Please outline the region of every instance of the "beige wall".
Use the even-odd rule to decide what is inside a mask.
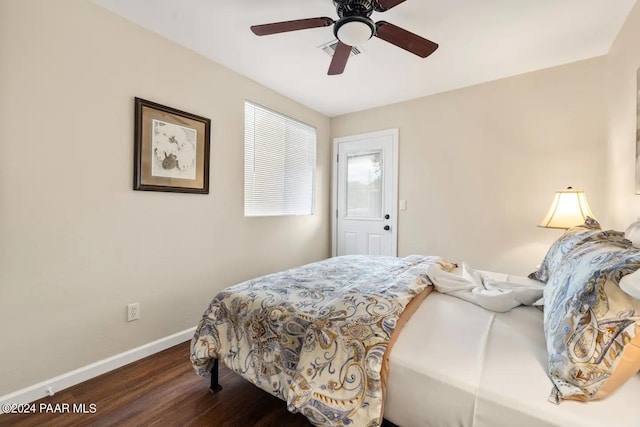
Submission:
[[[607,56],[606,69],[607,131],[608,166],[609,178],[607,187],[609,191],[609,215],[612,227],[623,230],[640,215],[640,196],[635,195],[635,189],[636,121],[637,86],[636,73],[640,65],[640,2],[634,7]]]
[[[595,215],[603,215],[606,208],[604,196],[605,113],[602,86],[605,59],[594,59],[339,117],[332,119],[332,136],[337,137],[383,129],[398,127],[400,135],[400,159],[399,198],[408,200],[408,211],[399,212],[399,255],[414,253],[440,255],[459,261],[467,261],[472,267],[521,274],[529,273],[541,260],[551,242],[561,234],[558,230],[543,229],[535,227],[546,213],[555,191],[570,185],[585,190]]]
[[[15,390],[194,326],[217,290],[244,279],[329,256],[330,119],[134,25],[85,0],[0,1],[0,6],[0,143],[3,162],[0,168],[0,396]],[[316,210],[314,217],[243,218],[243,103],[246,98],[318,127]],[[132,191],[133,96],[139,97],[212,118],[210,195],[198,195]],[[125,323],[126,303],[141,302],[141,321]]]

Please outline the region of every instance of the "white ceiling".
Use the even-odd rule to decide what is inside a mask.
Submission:
[[[441,48],[424,60],[375,37],[363,46],[364,54],[351,58],[343,75],[327,76],[330,57],[317,47],[333,40],[332,26],[259,37],[249,30],[250,25],[322,16],[337,18],[332,0],[92,0],[98,4],[136,23],[328,116],[334,116],[463,87],[606,54],[634,4],[637,0],[409,0],[384,13],[373,13],[374,21],[385,20],[438,43]]]

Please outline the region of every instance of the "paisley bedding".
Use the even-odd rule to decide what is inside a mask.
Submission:
[[[303,413],[313,424],[327,426],[372,426],[381,424],[384,393],[383,360],[391,338],[405,308],[416,296],[426,294],[432,288],[426,274],[430,265],[441,262],[440,258],[413,255],[405,258],[357,256],[337,257],[244,282],[226,289],[217,295],[203,315],[191,343],[191,361],[198,374],[207,375],[216,358],[257,386],[286,401],[290,411]]]

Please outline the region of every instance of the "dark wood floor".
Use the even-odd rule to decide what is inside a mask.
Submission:
[[[91,404],[95,404],[95,414],[54,414],[38,413],[31,415],[8,414],[0,415],[0,426],[189,426],[263,426],[309,426],[308,420],[299,414],[292,414],[287,411],[285,402],[259,389],[221,365],[219,378],[224,390],[214,395],[208,392],[208,378],[197,377],[189,361],[189,343],[184,343],[60,392],[34,403],[38,409],[41,403],[80,404],[84,403],[89,413]]]

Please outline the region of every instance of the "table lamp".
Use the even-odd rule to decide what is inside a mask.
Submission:
[[[576,190],[569,186],[566,190],[556,191],[554,199],[546,216],[538,225],[539,227],[550,228],[567,229],[584,223],[587,217],[595,218],[588,204],[584,191]]]

